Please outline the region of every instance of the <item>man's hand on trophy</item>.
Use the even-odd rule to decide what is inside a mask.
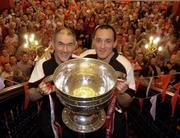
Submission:
[[[117,97],[117,104],[121,107],[123,107],[123,109],[128,107],[131,101],[132,101],[132,97],[128,94],[124,92],[128,89],[128,83],[126,81],[119,79],[118,79],[116,83],[116,87],[119,91],[119,93]]]
[[[42,81],[39,85],[40,93],[43,95],[48,95],[52,92],[54,91],[53,85],[49,82]]]
[[[118,79],[116,83],[116,87],[121,95],[123,93],[128,89],[128,84],[125,80],[119,79]]]
[[[117,104],[124,109],[126,109],[130,104],[133,98],[128,94],[126,93],[122,93],[124,94],[119,94],[117,97]]]
[[[119,71],[116,71],[116,74],[119,79],[126,80],[126,76],[128,76],[126,74]]]

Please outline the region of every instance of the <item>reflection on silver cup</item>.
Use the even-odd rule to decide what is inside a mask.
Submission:
[[[115,85],[117,78],[115,70],[108,64],[99,60],[86,58],[80,58],[76,59],[72,59],[58,66],[53,75],[53,80],[57,90],[57,95],[59,99],[64,105],[65,107],[62,114],[62,118],[64,123],[71,129],[75,131],[83,133],[87,133],[95,131],[101,127],[105,122],[106,115],[103,109],[104,109],[112,95],[111,90]]]

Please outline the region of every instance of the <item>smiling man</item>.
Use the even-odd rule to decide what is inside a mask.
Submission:
[[[91,49],[86,51],[79,56],[83,57],[87,57],[99,59],[110,64],[115,70],[125,74],[126,78],[126,80],[130,89],[131,90],[135,90],[135,89],[134,71],[132,65],[127,59],[127,58],[117,52],[116,45],[117,42],[116,37],[116,33],[113,27],[109,25],[105,24],[107,25],[102,25],[97,27],[94,32],[93,36],[93,40],[92,47],[95,49]]]
[[[35,101],[39,99],[41,99],[41,109],[39,115],[39,125],[41,137],[48,138],[58,138],[62,136],[64,138],[72,138],[76,137],[77,134],[76,134],[70,130],[63,124],[61,116],[62,116],[62,110],[64,106],[62,105],[57,97],[55,91],[54,93],[50,87],[48,87],[47,83],[43,81],[44,78],[48,76],[53,74],[55,69],[62,63],[72,58],[72,54],[76,47],[76,37],[73,31],[67,28],[63,28],[55,33],[53,39],[54,52],[51,56],[51,58],[40,63],[36,65],[29,81],[31,83],[30,86],[39,86],[38,88],[34,88],[30,89],[30,100]],[[63,133],[62,131],[63,128]]]
[[[81,54],[82,57],[86,57],[98,59],[110,64],[119,74],[120,76],[118,77],[122,78],[122,77],[126,79],[129,88],[127,89],[125,93],[122,93],[117,96],[117,103],[118,107],[116,108],[117,110],[120,105],[123,109],[127,108],[131,100],[131,96],[128,94],[133,94],[135,90],[135,86],[134,73],[133,68],[131,64],[124,56],[119,54],[116,49],[116,33],[113,27],[107,24],[103,25],[97,26],[94,32],[93,39],[92,48],[93,46],[94,50],[89,50]],[[126,136],[126,125],[125,116],[120,108],[115,114],[114,125],[114,129],[112,137],[115,138],[125,138]],[[94,133],[95,134],[91,134],[87,137],[95,137],[93,136],[100,138],[104,138],[106,133],[104,128],[101,128],[101,129]],[[118,86],[117,84],[117,88],[121,86],[120,85]]]
[[[53,43],[54,45],[54,51],[55,49],[54,55],[57,62],[57,63],[61,63],[66,61],[70,59],[74,50],[75,50],[76,44],[77,43],[75,37],[76,36],[67,30],[69,29],[64,29],[60,31],[55,34]]]
[[[115,48],[116,44],[116,36],[114,36],[114,33],[112,29],[109,28],[105,29],[107,28],[102,29],[98,28],[100,29],[96,30],[93,42],[93,45],[96,51],[98,57],[97,58],[106,62],[109,62],[111,58],[114,54],[113,49]]]

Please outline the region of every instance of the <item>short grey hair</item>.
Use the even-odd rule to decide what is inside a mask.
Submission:
[[[75,43],[76,41],[76,36],[75,32],[71,29],[66,27],[63,28],[59,30],[56,30],[53,36],[53,41],[55,41],[58,34],[65,34],[73,37]]]

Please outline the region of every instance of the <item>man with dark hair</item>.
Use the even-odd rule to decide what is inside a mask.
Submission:
[[[111,29],[113,33],[113,37],[115,42],[116,40],[116,33],[115,29],[111,26],[107,24],[103,24],[105,25],[98,25],[95,29],[93,33],[93,38],[94,38],[97,31],[101,29]]]
[[[107,24],[105,25],[101,25],[96,28],[94,33],[93,35],[93,39],[92,46],[95,50],[90,49],[92,50],[87,51],[81,55],[86,57],[98,59],[108,63],[119,73],[120,77],[125,77],[129,87],[127,91],[124,93],[119,94],[117,97],[117,105],[121,106],[123,108],[127,108],[131,100],[131,96],[129,96],[135,92],[135,86],[134,73],[133,68],[131,64],[123,55],[119,55],[116,49],[115,50],[116,44],[116,33],[113,27]],[[125,138],[126,136],[126,126],[125,117],[123,113],[121,113],[117,112],[117,111],[121,111],[122,112],[122,110],[117,110],[115,113],[114,126],[113,138]],[[96,132],[95,133],[101,137],[105,137],[105,129],[101,129]]]
[[[102,25],[97,27],[93,35],[93,40],[92,47],[95,49],[92,49],[81,54],[83,57],[89,57],[99,59],[104,61],[108,63],[117,71],[119,71],[125,74],[126,74],[126,79],[128,83],[130,89],[128,90],[131,91],[131,90],[134,91],[135,90],[135,86],[134,73],[133,68],[130,62],[122,55],[117,52],[116,47],[116,33],[113,27],[107,24],[106,25]]]

